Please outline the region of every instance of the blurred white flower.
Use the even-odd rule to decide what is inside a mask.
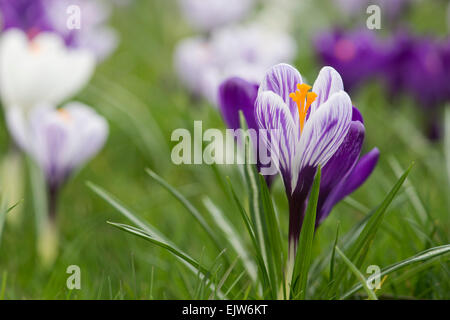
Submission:
[[[243,18],[253,6],[255,0],[179,0],[180,7],[183,14],[192,26],[202,31],[209,31],[215,28],[231,23],[235,22]]]
[[[0,39],[0,95],[4,106],[8,108],[13,106],[28,110],[38,104],[47,103],[55,106],[76,93],[88,82],[95,68],[95,57],[91,52],[81,49],[70,49],[65,46],[61,37],[54,33],[43,32],[39,34],[30,41],[22,31],[12,29],[3,33]]]
[[[61,108],[57,109],[52,106],[39,106],[34,108],[26,116],[20,108],[14,107],[7,109],[6,114],[8,127],[17,144],[36,161],[43,171],[50,191],[57,190],[74,170],[81,166],[98,152],[105,143],[108,133],[108,126],[106,120],[89,107],[79,102],[70,102]]]
[[[185,39],[180,42],[175,51],[175,68],[182,82],[194,93],[205,97],[216,106],[218,87],[222,81],[229,77],[237,76],[252,82],[259,83],[267,69],[278,63],[285,62],[291,62],[296,53],[296,46],[294,41],[287,33],[270,30],[259,24],[241,26],[232,26],[215,30],[208,39],[197,37]]]

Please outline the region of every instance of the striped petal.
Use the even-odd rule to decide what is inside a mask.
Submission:
[[[299,72],[293,67],[287,64],[278,64],[273,67],[267,71],[260,85],[259,92],[270,91],[275,93],[282,98],[284,102],[289,108],[291,114],[294,119],[298,119],[298,112],[296,103],[289,97],[290,93],[295,92],[297,85],[302,83],[302,78]]]
[[[295,153],[295,136],[296,128],[288,107],[284,102],[280,96],[271,91],[259,93],[256,103],[256,116],[259,128],[267,130],[267,135],[259,133],[271,153],[272,159],[277,166],[283,177],[291,176],[287,173],[291,171],[293,158]],[[285,183],[290,183],[290,181],[285,181]]]
[[[307,120],[300,139],[297,143],[294,164],[294,169],[292,172],[292,190],[295,189],[301,169],[308,167],[316,167],[321,164],[322,168],[334,154],[343,142],[347,134],[350,127],[352,116],[352,105],[349,95],[343,91],[334,94]]]
[[[331,67],[327,66],[322,68],[315,82],[314,83],[312,91],[318,95],[316,99],[311,106],[310,117],[319,107],[319,106],[326,102],[333,94],[344,90],[343,82],[341,77],[337,71]]]

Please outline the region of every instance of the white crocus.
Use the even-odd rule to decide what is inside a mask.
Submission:
[[[71,49],[66,47],[61,37],[54,33],[44,32],[30,40],[25,33],[19,30],[13,29],[3,33],[0,39],[0,97],[5,108],[18,107],[26,112],[36,105],[44,103],[56,106],[66,99],[77,93],[89,80],[95,68],[95,56],[87,50]]]
[[[208,39],[197,37],[185,39],[180,42],[175,51],[175,68],[181,80],[191,91],[208,99],[212,104],[217,105],[217,91],[221,82],[230,77],[240,77],[248,81],[258,83],[262,78],[269,67],[281,62],[291,62],[296,52],[296,46],[294,40],[287,33],[270,30],[259,24],[250,24],[248,25],[236,25],[218,29],[211,33]]]
[[[70,102],[58,109],[53,106],[37,106],[30,111],[28,115],[24,116],[20,109],[16,107],[9,108],[6,113],[8,127],[17,144],[38,163],[45,175],[50,191],[59,188],[74,170],[78,169],[98,152],[105,143],[108,132],[108,126],[106,120],[89,107],[79,102]]]

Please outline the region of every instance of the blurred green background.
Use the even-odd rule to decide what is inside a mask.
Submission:
[[[112,24],[119,32],[121,41],[118,50],[98,67],[92,81],[76,98],[90,105],[107,118],[110,125],[110,136],[103,150],[65,185],[61,197],[58,220],[60,236],[59,255],[52,268],[40,266],[36,251],[36,229],[30,185],[27,180],[24,199],[9,215],[21,214],[21,224],[6,223],[0,245],[0,298],[11,299],[181,299],[195,298],[198,279],[170,254],[142,240],[111,227],[105,221],[128,222],[109,205],[86,186],[86,181],[91,181],[106,189],[165,234],[175,243],[208,266],[219,253],[204,232],[180,204],[144,172],[145,168],[151,168],[179,190],[204,213],[203,198],[207,195],[245,233],[244,226],[223,184],[227,175],[238,190],[245,190],[236,166],[220,166],[216,168],[205,165],[173,165],[170,158],[171,132],[178,127],[192,129],[194,120],[203,120],[203,128],[225,128],[218,111],[206,102],[193,98],[179,82],[173,69],[173,49],[178,40],[193,33],[181,17],[176,1],[136,1],[114,13]],[[314,245],[314,254],[319,255],[333,243],[338,220],[343,234],[363,218],[369,209],[378,205],[404,169],[414,161],[415,165],[405,186],[390,208],[365,265],[375,264],[383,267],[431,247],[449,243],[450,188],[444,142],[431,143],[422,135],[421,116],[410,98],[404,96],[399,103],[390,101],[379,83],[372,83],[351,97],[365,118],[366,138],[363,153],[377,146],[382,155],[376,170],[362,188],[335,207],[331,215],[318,230]],[[386,297],[433,298],[448,299],[450,295],[449,264],[447,259],[434,264],[411,277],[395,283],[387,280]],[[321,20],[313,22],[314,12],[309,17],[298,17],[295,27],[298,31],[295,36],[299,48],[295,66],[309,79],[313,79],[321,67],[314,56],[309,35]],[[432,7],[422,2],[407,16],[416,32],[446,33],[444,2]],[[282,183],[278,179],[273,190],[283,228],[287,237],[288,210]],[[68,265],[78,265],[81,269],[81,290],[67,290],[66,284]],[[313,7],[330,23],[335,19],[334,11],[323,0]],[[10,142],[5,125],[1,125],[0,152],[6,154]],[[408,269],[398,272],[404,275]]]

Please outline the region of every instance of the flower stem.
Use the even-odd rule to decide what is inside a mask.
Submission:
[[[58,187],[53,186],[49,186],[48,189],[48,215],[51,222],[55,222],[56,220],[57,213],[58,199],[58,195],[59,195],[58,191]]]
[[[296,254],[298,241],[303,221],[305,208],[305,201],[298,201],[298,197],[290,196],[289,199],[289,255],[293,254],[293,257],[288,257],[294,259]]]

